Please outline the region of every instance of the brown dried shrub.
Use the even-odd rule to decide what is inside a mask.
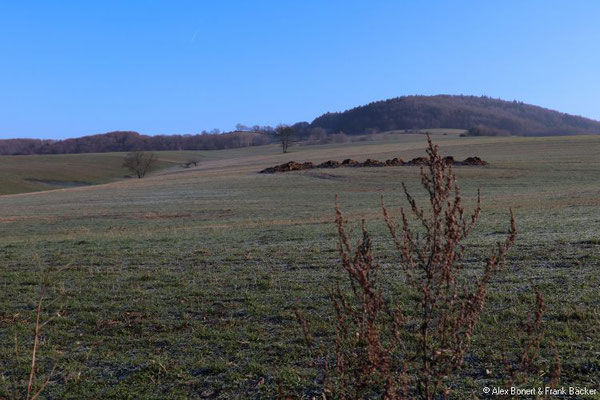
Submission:
[[[421,166],[421,182],[429,196],[429,210],[422,209],[403,183],[404,193],[410,206],[410,212],[421,227],[419,233],[413,228],[404,209],[400,210],[400,223],[396,224],[382,201],[383,216],[398,253],[398,265],[405,279],[401,285],[409,300],[401,301],[394,298],[382,289],[379,275],[381,264],[373,258],[371,241],[363,221],[361,238],[354,247],[345,229],[345,222],[336,200],[335,211],[339,242],[338,246],[342,265],[349,278],[351,291],[347,293],[339,288],[330,289],[329,293],[335,312],[335,344],[330,351],[320,350],[318,358],[324,373],[322,398],[351,399],[375,398],[394,399],[436,399],[456,396],[452,389],[470,346],[476,324],[482,312],[491,278],[505,267],[507,253],[518,235],[515,220],[510,209],[510,225],[506,238],[492,249],[482,271],[468,282],[462,270],[461,262],[466,250],[462,243],[468,237],[478,220],[481,208],[481,198],[478,192],[476,209],[470,215],[466,215],[460,190],[450,165],[440,155],[428,136],[427,171]],[[528,338],[521,358],[519,379],[525,377],[539,350],[544,299],[539,295],[534,320],[525,331]],[[310,350],[315,348],[314,339],[309,333],[306,321],[298,309],[297,316]],[[517,378],[517,371],[507,370],[511,377]]]
[[[544,334],[543,318],[546,308],[543,296],[539,290],[535,288],[535,305],[527,321],[523,323],[522,328],[518,333],[522,343],[522,348],[519,354],[513,354],[511,361],[505,351],[503,355],[504,361],[504,376],[503,383],[508,387],[516,387],[531,384],[532,380],[538,378],[537,381],[533,381],[538,386],[543,383],[539,381],[540,373],[545,374],[536,364]],[[549,377],[548,386],[552,388],[558,387],[561,373],[561,361],[556,352],[555,352],[553,364],[549,368]],[[546,399],[548,396],[545,392],[544,395],[537,397]]]
[[[33,334],[31,350],[26,353],[22,353],[22,346],[19,342],[18,335],[15,333],[14,357],[7,377],[3,371],[0,375],[0,398],[5,399],[9,398],[18,399],[34,400],[38,399],[55,376],[58,360],[54,361],[51,370],[42,376],[42,369],[39,365],[39,351],[42,334],[42,328],[59,316],[62,312],[56,312],[56,314],[42,321],[43,305],[45,298],[44,290],[38,299],[33,326]],[[26,359],[28,363],[27,380],[23,376],[19,376],[22,370],[20,366]]]

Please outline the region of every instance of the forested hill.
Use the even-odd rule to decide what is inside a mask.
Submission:
[[[311,128],[322,127],[330,133],[341,132],[348,134],[359,134],[376,131],[441,128],[471,129],[473,134],[555,135],[600,133],[600,122],[590,119],[563,113],[515,101],[507,101],[486,97],[437,95],[435,96],[409,96],[374,102],[342,112],[327,113],[315,119],[311,124]]]

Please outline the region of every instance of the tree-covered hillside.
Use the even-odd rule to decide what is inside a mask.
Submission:
[[[342,132],[349,134],[359,134],[371,132],[410,129],[445,128],[467,129],[478,128],[477,132],[496,133],[508,133],[516,135],[552,135],[600,133],[600,122],[578,116],[571,115],[516,101],[506,101],[487,97],[438,95],[436,96],[405,96],[372,103],[341,112],[323,114],[311,123],[311,128],[325,128],[329,133]]]

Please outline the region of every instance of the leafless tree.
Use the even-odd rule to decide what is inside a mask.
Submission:
[[[290,125],[279,124],[276,129],[276,133],[281,143],[283,153],[287,153],[288,148],[294,136],[294,130]]]
[[[123,161],[122,166],[127,169],[136,174],[139,179],[143,178],[150,169],[154,166],[156,162],[156,158],[154,153],[150,153],[141,151],[135,151],[127,154]]]
[[[235,127],[236,131],[252,131],[252,128],[246,125],[241,123],[237,123]]]

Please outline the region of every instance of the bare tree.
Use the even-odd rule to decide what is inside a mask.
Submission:
[[[294,135],[294,130],[290,125],[279,124],[276,129],[276,135],[279,137],[283,152],[283,153],[287,153],[289,145],[293,139]]]
[[[154,153],[150,153],[141,151],[135,151],[127,154],[123,161],[122,166],[128,169],[132,172],[136,174],[139,179],[143,178],[150,169],[154,166],[156,162],[156,158]]]
[[[235,127],[236,131],[251,131],[252,129],[252,128],[246,125],[241,123],[237,123]]]

